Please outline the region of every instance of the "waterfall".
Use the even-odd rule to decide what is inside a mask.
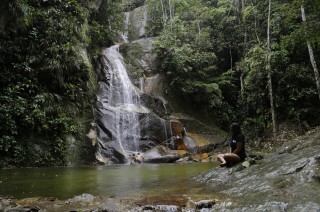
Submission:
[[[170,139],[171,137],[170,142],[170,145],[169,146],[173,149],[175,144],[174,143],[174,139],[172,137],[173,137],[172,128],[172,124],[173,123],[169,122],[170,136],[171,134]]]
[[[128,76],[127,71],[123,63],[123,59],[118,50],[118,44],[105,50],[104,54],[112,67],[112,74],[110,82],[109,105],[112,106],[116,114],[115,118],[116,132],[117,139],[120,143],[124,150],[135,151],[139,151],[139,144],[138,140],[140,137],[139,112],[148,112],[146,108],[142,107],[139,95],[136,89],[131,82]]]
[[[141,93],[142,91],[144,94],[144,78],[142,76],[139,80]]]
[[[92,128],[93,133],[88,134],[93,143],[96,147],[96,159],[105,164],[129,164],[133,154],[138,152],[143,153],[159,145],[163,145],[171,134],[167,118],[166,102],[162,95],[162,85],[160,81],[160,77],[146,77],[146,73],[151,74],[152,68],[156,61],[152,49],[152,38],[145,38],[147,19],[147,7],[146,5],[129,12],[124,13],[125,19],[123,20],[125,25],[123,32],[119,32],[121,37],[118,42],[131,49],[130,45],[125,45],[131,40],[144,49],[140,52],[143,56],[139,59],[138,67],[128,64],[131,72],[135,73],[134,79],[129,79],[123,58],[119,51],[119,45],[113,46],[104,50],[102,55],[98,58],[96,71],[97,87],[97,95],[96,104],[94,108],[94,124]],[[151,85],[148,84],[148,78],[156,79],[155,83]],[[144,71],[140,76],[137,76],[138,72],[133,68],[138,68]],[[136,83],[134,85],[131,80]],[[132,61],[128,60],[129,64]]]
[[[103,74],[105,75],[102,80],[98,83],[100,87],[98,96],[97,97],[97,121],[99,127],[98,134],[98,138],[100,142],[101,149],[107,149],[107,157],[112,158],[116,154],[121,154],[126,158],[128,158],[127,152],[132,152],[139,151],[140,131],[140,124],[139,118],[140,114],[150,113],[148,109],[142,106],[137,88],[133,85],[128,76],[122,56],[118,51],[119,46],[116,45],[106,49],[103,53]],[[117,153],[113,150],[108,150],[108,143],[110,141],[118,144]],[[98,151],[98,157],[102,154]]]

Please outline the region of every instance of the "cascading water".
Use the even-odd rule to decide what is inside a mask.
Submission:
[[[100,73],[98,73],[99,91],[97,98],[96,118],[98,138],[100,151],[97,152],[97,158],[100,159],[103,150],[105,157],[116,163],[126,163],[128,156],[128,152],[140,151],[139,143],[141,135],[140,134],[140,126],[139,115],[149,113],[148,109],[141,105],[138,89],[132,84],[129,78],[121,55],[118,51],[119,46],[115,45],[105,50],[101,62]],[[109,142],[118,144],[116,148],[111,149],[109,143]],[[102,161],[109,164],[111,161]],[[119,161],[119,155],[122,155],[121,159]]]
[[[125,25],[125,31],[120,33],[120,35],[124,43],[129,43],[129,37],[128,39],[129,29],[129,23],[130,13],[129,12],[125,12],[124,14],[125,18],[124,27]]]
[[[139,79],[140,87],[141,92],[144,92],[144,78],[142,77]]]

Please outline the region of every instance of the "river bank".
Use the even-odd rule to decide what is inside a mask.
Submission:
[[[189,211],[193,211],[204,208],[211,209],[219,200],[215,198],[224,198],[219,195],[216,196],[212,195],[194,195],[190,196],[184,195],[168,195],[148,197],[144,197],[140,196],[120,198],[118,197],[94,196],[90,194],[83,194],[67,200],[61,200],[54,198],[37,197],[21,199],[19,200],[8,197],[0,197],[0,208],[7,212],[20,211],[30,212],[41,211],[108,211],[112,212],[131,211],[182,211],[180,210]]]
[[[229,168],[215,168],[194,177],[193,180],[203,183],[214,192],[224,194],[230,197],[220,204],[216,204],[214,208],[226,211],[320,211],[320,155],[319,151],[320,147],[320,127],[308,132],[304,136],[299,136],[285,143],[273,153],[267,155],[264,159],[255,161],[255,164],[245,168],[239,165]]]
[[[125,197],[102,195],[94,195],[86,193],[64,200],[56,198],[39,197],[15,199],[8,196],[4,196],[0,197],[0,209],[6,211],[198,211],[202,208],[208,211],[214,211],[218,210],[229,211],[320,211],[320,154],[318,150],[320,149],[320,127],[306,133],[305,135],[296,137],[285,143],[274,152],[261,159],[251,160],[251,165],[247,168],[240,164],[228,168],[214,167],[194,176],[187,182],[198,182],[203,186],[192,188],[188,194],[171,193],[157,195],[156,192],[152,195],[133,194]],[[209,190],[211,192],[203,192],[203,189]]]

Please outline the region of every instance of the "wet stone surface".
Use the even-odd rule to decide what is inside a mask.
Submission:
[[[320,211],[320,191],[319,175],[320,165],[319,167],[320,132],[318,128],[306,136],[299,137],[292,141],[283,145],[277,152],[270,155],[265,158],[246,168],[239,164],[229,168],[224,168],[218,167],[205,172],[197,176],[193,177],[193,180],[205,183],[212,191],[222,193],[229,195],[230,199],[226,204],[222,203],[214,205],[213,209],[223,209],[226,211],[265,211]]]

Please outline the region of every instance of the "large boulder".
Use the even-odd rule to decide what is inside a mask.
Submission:
[[[145,151],[149,149],[158,145],[162,145],[167,146],[170,144],[171,140],[171,132],[169,122],[164,119],[161,118],[155,114],[151,112],[152,113],[144,114],[140,119],[140,137],[141,135],[140,144],[140,149],[141,151]]]
[[[142,48],[141,57],[139,60],[139,62],[141,65],[144,71],[147,72],[156,71],[157,69],[157,55],[156,55],[154,50],[153,47],[154,38],[150,37],[148,38],[144,38],[133,41],[132,44],[136,44],[140,46]],[[147,75],[148,75],[148,73],[144,73]]]
[[[170,163],[174,162],[180,158],[177,152],[169,149],[170,148],[164,147],[166,146],[159,145],[149,150],[143,154],[144,162],[147,163]]]
[[[128,36],[130,41],[136,40],[145,36],[146,36],[146,29],[148,14],[148,10],[147,5],[143,5],[143,6],[136,8],[133,10],[129,12],[129,36]]]

